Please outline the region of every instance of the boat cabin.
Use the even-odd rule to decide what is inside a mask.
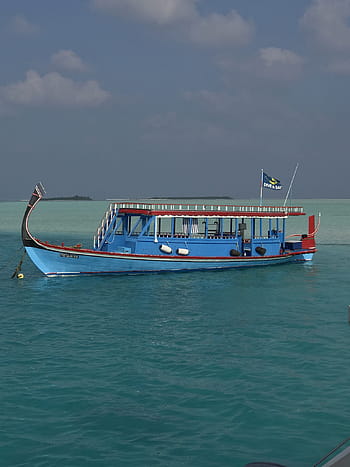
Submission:
[[[94,238],[94,249],[100,251],[149,255],[209,257],[248,256],[272,256],[279,255],[286,249],[296,249],[301,248],[301,241],[295,242],[286,242],[286,219],[290,216],[304,215],[303,207],[269,206],[249,206],[198,204],[158,204],[138,202],[118,202],[110,205]]]

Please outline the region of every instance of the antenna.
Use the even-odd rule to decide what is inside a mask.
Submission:
[[[293,182],[294,182],[294,180],[299,164],[300,163],[297,163],[291,180],[286,197],[284,201],[283,207],[284,206],[285,206],[291,190]]]

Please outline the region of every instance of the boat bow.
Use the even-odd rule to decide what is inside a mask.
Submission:
[[[32,211],[35,207],[38,202],[42,199],[45,193],[45,190],[41,183],[38,183],[35,187],[24,214],[22,222],[22,230],[21,228],[22,236],[22,242],[25,247],[36,247],[42,248],[31,234],[28,227],[28,220]]]

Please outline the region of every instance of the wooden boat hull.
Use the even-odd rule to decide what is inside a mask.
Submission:
[[[131,274],[204,270],[216,270],[273,265],[295,262],[311,261],[313,254],[308,251],[268,257],[250,257],[228,258],[220,257],[216,258],[172,257],[110,253],[53,246],[44,246],[38,243],[38,247],[27,246],[26,251],[33,262],[46,276],[91,275]]]

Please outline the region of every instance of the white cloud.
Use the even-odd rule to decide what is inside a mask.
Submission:
[[[195,43],[202,45],[240,44],[249,42],[253,34],[253,29],[252,25],[243,19],[236,11],[233,10],[226,15],[222,15],[214,13],[205,17],[198,17],[191,25],[189,35],[191,40]]]
[[[259,50],[257,56],[247,59],[232,59],[232,57],[222,57],[217,61],[218,65],[226,75],[226,81],[235,75],[241,73],[254,79],[263,79],[285,82],[299,78],[303,70],[305,59],[291,50],[274,47],[267,47]]]
[[[227,14],[219,14],[215,13],[205,16],[200,15],[196,7],[197,0],[91,0],[92,5],[96,8],[116,16],[127,17],[140,22],[155,24],[162,26],[170,26],[177,27],[178,36],[196,44],[208,46],[212,45],[217,46],[228,44],[243,44],[249,42],[253,34],[253,26],[242,18],[234,9]]]
[[[291,50],[278,48],[279,47],[267,47],[259,50],[259,55],[253,64],[253,69],[258,76],[279,81],[289,81],[299,78],[302,72],[305,59],[300,56]]]
[[[170,127],[174,125],[177,119],[177,116],[175,112],[169,112],[167,113],[154,115],[148,118],[145,123],[149,128],[156,129],[162,129]]]
[[[70,71],[74,71],[83,72],[88,70],[88,67],[78,55],[74,51],[70,50],[61,50],[51,56],[51,61],[57,68]]]
[[[267,48],[260,49],[260,57],[266,67],[272,67],[277,64],[280,65],[293,66],[297,66],[301,65],[304,61],[300,56],[293,52],[289,50],[275,47],[269,47]]]
[[[28,35],[33,35],[39,32],[39,27],[36,25],[28,21],[24,16],[20,15],[15,15],[11,20],[9,26],[10,26],[10,30],[16,34],[21,35],[30,36]]]
[[[349,25],[350,11],[350,0],[313,0],[312,4],[306,11],[301,21],[301,24],[307,32],[311,34],[317,44],[330,49],[339,50],[350,49],[350,29]]]
[[[35,71],[31,70],[26,73],[26,77],[24,81],[0,87],[0,100],[3,104],[12,105],[34,107],[64,107],[68,108],[91,107],[96,107],[103,103],[110,97],[109,93],[103,90],[96,81],[76,82],[56,72],[49,73],[41,76]]]
[[[140,21],[148,22],[163,25],[174,23],[180,21],[186,20],[195,16],[196,12],[194,5],[196,0],[149,0],[145,1],[139,0],[91,0],[94,7],[119,16],[125,16]]]

